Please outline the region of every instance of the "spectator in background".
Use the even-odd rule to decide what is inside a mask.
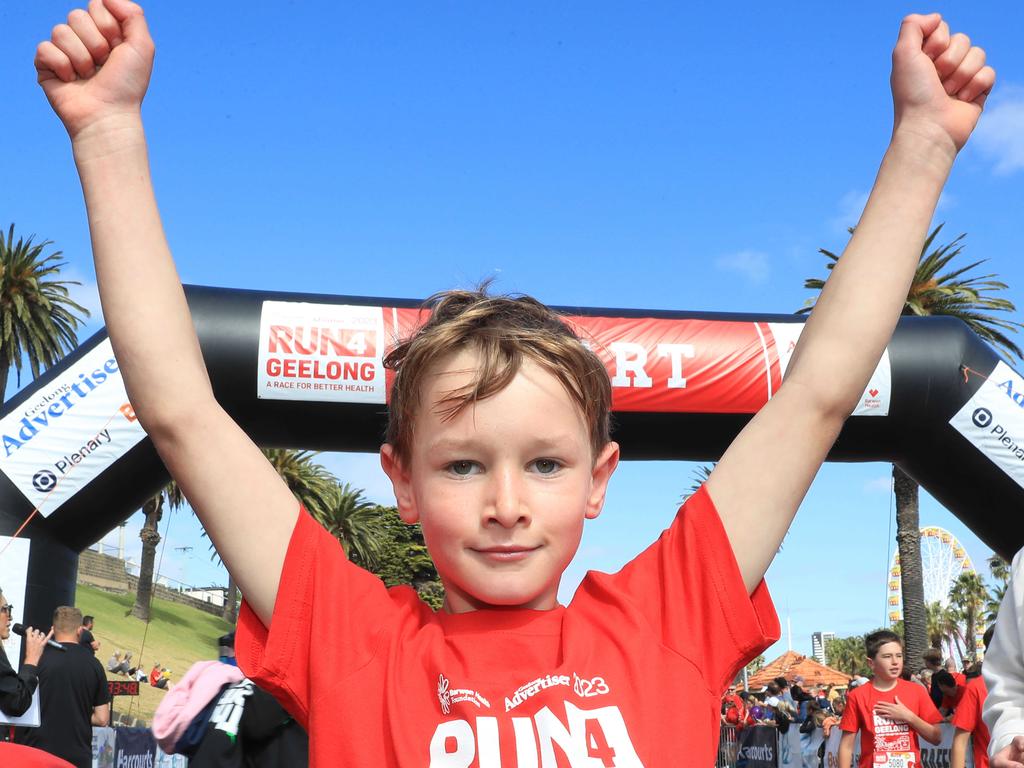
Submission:
[[[943,669],[943,663],[941,651],[939,649],[929,648],[924,653],[922,657],[925,664],[925,670],[929,673],[930,685],[929,690],[931,699],[937,708],[941,705],[942,698],[942,694],[937,685],[933,675]]]
[[[952,724],[955,729],[950,756],[950,768],[965,768],[968,739],[972,744],[974,768],[989,768],[988,748],[990,740],[990,732],[982,718],[983,707],[987,696],[987,690],[979,664],[978,674],[968,680],[964,687],[965,691],[952,719]],[[987,652],[995,628],[993,624],[982,637]]]
[[[964,696],[966,688],[966,678],[960,673],[953,674],[944,669],[933,674],[933,681],[939,688],[943,695],[939,709],[944,718],[948,721]]]
[[[218,638],[219,657],[219,661],[226,664],[237,666],[237,662],[235,656],[234,641],[235,643],[235,632],[234,630]]]
[[[828,738],[831,732],[832,727],[839,724],[845,711],[846,701],[842,696],[838,696],[831,701],[831,711],[823,720],[822,725],[823,737]]]
[[[53,614],[53,638],[64,646],[63,651],[46,646],[38,666],[41,715],[41,725],[37,728],[19,728],[17,738],[20,743],[46,751],[80,768],[92,768],[92,726],[106,726],[109,722],[109,697],[106,678],[102,665],[93,655],[92,650],[78,643],[82,620],[81,611],[69,606],[61,606]]]
[[[801,676],[795,676],[792,684],[789,689],[789,693],[793,701],[798,705],[803,701],[815,698],[812,694],[807,693],[804,687],[804,678]]]
[[[115,650],[107,663],[107,672],[117,672],[121,671],[123,662],[121,650]]]
[[[94,655],[100,649],[100,643],[96,641],[92,633],[94,622],[94,616],[87,615],[83,617],[78,640],[80,644],[88,648]]]
[[[5,641],[10,637],[13,610],[0,589],[0,712],[11,717],[19,716],[25,713],[31,704],[32,697],[38,685],[37,668],[45,645],[46,637],[43,633],[30,627],[25,631],[25,650],[24,659],[19,672],[15,672],[7,657],[3,647]],[[0,741],[5,740],[8,729],[0,729]]]
[[[728,686],[725,696],[723,696],[721,710],[722,723],[729,725],[740,725],[745,717],[745,709],[742,698],[737,694],[737,685],[734,683]]]
[[[160,678],[162,669],[159,662],[156,662],[149,674],[149,682],[152,687],[158,687],[157,684]]]

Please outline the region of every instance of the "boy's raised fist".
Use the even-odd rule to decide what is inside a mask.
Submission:
[[[141,7],[128,0],[91,0],[87,10],[76,9],[69,13],[66,23],[54,26],[50,39],[39,44],[35,59],[38,80],[50,103],[74,140],[84,129],[111,116],[137,114],[149,82],[154,54],[154,48]]]
[[[947,137],[956,151],[962,148],[976,125],[986,98],[995,82],[995,71],[985,63],[985,51],[972,44],[968,36],[958,33],[953,35],[939,14],[907,16],[903,21],[893,54],[892,87],[895,111],[895,125],[921,131],[937,138]]]

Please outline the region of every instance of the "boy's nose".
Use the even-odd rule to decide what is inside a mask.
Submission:
[[[528,521],[529,514],[522,495],[521,480],[513,469],[503,469],[492,474],[494,481],[492,502],[489,506],[489,518],[494,520],[504,527],[511,527],[517,524]]]

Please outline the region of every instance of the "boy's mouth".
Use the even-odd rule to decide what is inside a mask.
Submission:
[[[540,547],[538,546],[531,547],[518,545],[496,545],[487,547],[471,548],[471,551],[489,560],[500,562],[514,562],[525,559]]]

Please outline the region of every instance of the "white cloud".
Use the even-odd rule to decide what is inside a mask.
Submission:
[[[744,250],[735,253],[721,256],[714,261],[716,268],[723,271],[739,275],[751,284],[764,284],[769,277],[770,267],[768,256],[762,252],[751,250]]]
[[[973,140],[981,152],[995,161],[995,174],[1005,175],[1020,170],[1024,170],[1024,88],[1017,86],[1002,86],[1000,95],[988,102],[985,112],[975,132]]]

